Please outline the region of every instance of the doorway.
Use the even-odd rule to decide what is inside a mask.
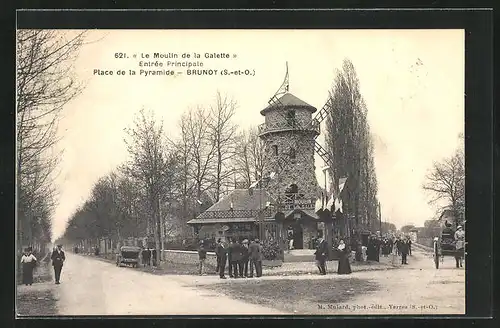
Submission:
[[[293,245],[294,249],[302,249],[304,248],[303,241],[303,229],[300,223],[296,223],[292,225],[293,237]]]

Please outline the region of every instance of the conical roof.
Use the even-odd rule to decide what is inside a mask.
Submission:
[[[276,101],[275,104],[271,104],[264,109],[259,112],[263,115],[270,110],[274,108],[280,103],[285,107],[294,108],[304,108],[310,110],[311,112],[315,112],[316,108],[302,100],[290,93],[287,93],[285,94],[279,98],[278,97],[279,101],[280,102]]]

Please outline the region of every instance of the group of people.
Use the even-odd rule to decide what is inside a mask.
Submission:
[[[153,249],[149,247],[147,247],[143,249],[141,253],[142,262],[143,266],[151,266],[151,265],[155,267],[157,266],[157,255],[156,257],[157,252],[156,249]]]
[[[323,237],[322,231],[318,231],[318,235],[315,239],[315,254],[314,252],[317,267],[320,275],[326,275],[326,261],[328,260],[329,250],[329,246],[327,241]],[[337,274],[348,274],[352,273],[351,267],[349,261],[349,256],[350,252],[349,248],[346,244],[342,238],[339,242],[335,247],[339,255]]]
[[[22,283],[27,286],[28,285],[32,285],[34,280],[33,273],[38,261],[33,252],[32,246],[25,249],[21,258],[22,270]],[[66,258],[63,250],[62,249],[62,245],[57,245],[53,250],[51,254],[52,265],[54,269],[55,284],[60,284],[60,278],[63,265]]]
[[[258,238],[244,239],[229,238],[229,243],[224,242],[220,237],[215,248],[216,260],[217,260],[216,271],[219,275],[220,279],[226,279],[226,265],[228,265],[228,273],[230,278],[243,278],[262,277],[263,247]],[[202,239],[198,252],[199,256],[199,274],[203,276],[206,258],[206,248],[205,243]]]

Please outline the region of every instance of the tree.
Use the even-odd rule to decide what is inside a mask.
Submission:
[[[409,233],[410,231],[411,230],[415,228],[415,226],[413,225],[406,225],[400,228],[401,232],[405,233]]]
[[[128,175],[134,179],[139,187],[145,191],[146,199],[151,214],[150,216],[152,229],[149,229],[154,236],[157,253],[157,263],[160,263],[161,222],[160,211],[161,198],[163,193],[168,192],[172,185],[171,176],[173,172],[168,172],[169,168],[169,159],[166,155],[166,146],[164,143],[165,139],[163,133],[163,124],[156,121],[152,112],[146,114],[144,110],[141,110],[135,119],[133,127],[125,130],[129,138],[125,140],[130,158],[125,167]]]
[[[55,190],[52,185],[54,174],[60,154],[55,154],[53,146],[59,141],[56,135],[58,119],[65,105],[80,93],[82,87],[77,81],[73,73],[72,64],[84,42],[85,32],[73,33],[50,30],[17,30],[16,98],[17,128],[16,134],[17,148],[17,163],[18,227],[20,246],[24,243],[32,243],[43,234],[45,243],[50,241],[50,220],[55,202]]]
[[[238,135],[236,143],[238,148],[234,161],[236,169],[239,176],[245,183],[247,187],[262,177],[262,173],[265,165],[265,145],[261,138],[258,135],[258,130],[255,128],[250,128],[247,130],[243,131]]]
[[[378,221],[377,181],[373,155],[373,145],[367,119],[367,108],[360,91],[359,81],[354,66],[349,60],[345,59],[341,70],[337,71],[333,86],[330,94],[331,110],[326,119],[326,147],[332,157],[333,166],[329,170],[334,193],[338,193],[337,184],[340,178],[347,177],[347,182],[343,192],[344,204],[347,212],[354,215],[357,222],[369,227]]]
[[[211,138],[211,129],[207,123],[211,120],[210,114],[204,109],[199,107],[195,110],[191,110],[184,115],[181,119],[187,128],[191,153],[190,158],[193,164],[189,174],[194,183],[194,193],[197,200],[200,199],[203,192],[210,189],[213,185],[213,180],[209,179],[213,174],[217,153],[215,140]]]
[[[225,97],[222,97],[218,91],[216,97],[216,105],[210,108],[210,119],[208,122],[210,138],[214,148],[215,158],[215,171],[212,179],[214,187],[213,195],[216,202],[219,201],[224,183],[233,176],[234,170],[230,165],[231,161],[236,153],[235,142],[237,127],[232,121],[235,113],[236,106],[236,102]]]
[[[382,227],[381,232],[390,232],[388,231],[396,232],[397,229],[396,228],[395,224],[388,222],[382,222]]]
[[[423,188],[430,196],[429,204],[436,206],[440,212],[446,209],[453,211],[455,217],[458,222],[454,223],[461,223],[465,218],[465,172],[464,153],[463,149],[457,149],[455,153],[450,157],[434,163],[432,168],[426,176]]]

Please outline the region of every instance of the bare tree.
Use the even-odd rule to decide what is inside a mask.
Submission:
[[[151,211],[151,221],[153,228],[151,230],[154,234],[157,253],[157,263],[160,263],[161,222],[160,213],[161,194],[172,185],[165,178],[168,171],[168,162],[165,154],[165,150],[163,130],[163,124],[156,121],[154,117],[153,113],[146,114],[142,109],[134,122],[134,127],[125,130],[128,136],[128,140],[125,140],[130,157],[126,167],[127,172],[138,184],[139,188],[143,188],[147,196],[147,202]]]
[[[215,141],[211,137],[211,130],[208,124],[211,119],[210,115],[202,108],[188,111],[182,118],[185,122],[189,135],[192,166],[190,174],[191,179],[194,181],[195,197],[199,200],[203,192],[209,189],[212,185],[213,181],[210,181],[210,177],[214,171],[214,167],[217,154]]]
[[[458,149],[453,156],[446,158],[440,162],[435,162],[432,168],[426,177],[426,181],[423,185],[423,189],[427,191],[431,196],[429,203],[438,207],[439,211],[446,209],[451,209],[459,222],[465,219],[465,172],[464,153],[463,149]]]
[[[236,155],[234,160],[237,171],[239,175],[243,180],[247,186],[260,179],[266,162],[265,159],[265,144],[258,135],[258,130],[252,127],[244,131],[239,134],[236,143],[238,147]]]
[[[17,151],[17,172],[18,218],[20,237],[21,242],[32,243],[33,235],[31,227],[41,215],[50,215],[55,199],[55,189],[51,187],[52,182],[60,154],[50,153],[58,140],[56,135],[58,119],[62,110],[67,103],[80,93],[82,87],[77,81],[73,73],[72,63],[84,41],[85,32],[72,33],[50,30],[17,30],[16,101],[17,127],[16,131]],[[50,229],[50,220],[45,219],[44,229]],[[39,208],[34,208],[32,204],[38,204]],[[48,203],[42,205],[41,199]]]
[[[232,122],[235,112],[236,106],[236,102],[225,97],[222,97],[218,91],[216,97],[216,105],[210,107],[210,120],[208,121],[210,140],[214,148],[215,158],[215,168],[212,179],[213,191],[214,198],[216,202],[220,199],[221,192],[221,188],[227,180],[231,178],[235,172],[234,168],[230,165],[232,159],[236,154],[235,141],[237,126]]]

